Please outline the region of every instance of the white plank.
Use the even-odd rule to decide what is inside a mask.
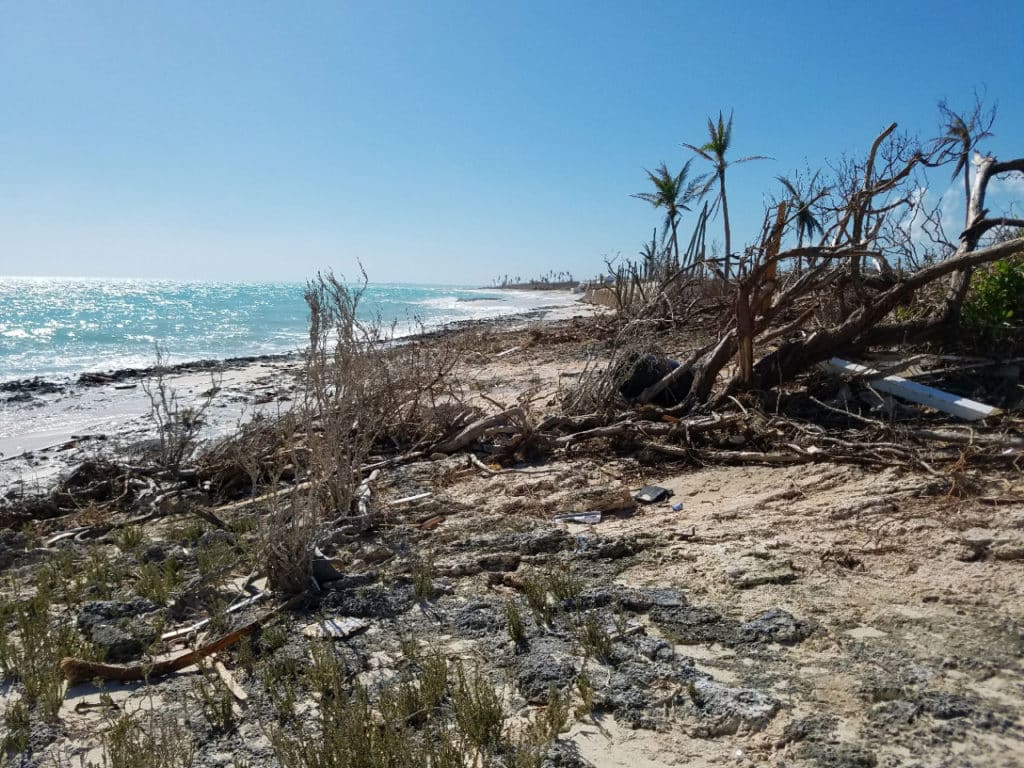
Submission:
[[[871,386],[876,390],[971,421],[1002,413],[1000,409],[894,375],[884,376],[872,368],[838,358],[832,358],[821,365],[827,371],[871,379]]]

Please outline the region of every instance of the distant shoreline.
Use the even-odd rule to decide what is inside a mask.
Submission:
[[[71,388],[85,388],[128,383],[151,377],[158,372],[166,374],[217,373],[263,363],[293,363],[301,361],[307,350],[297,349],[289,352],[234,356],[226,358],[205,358],[180,362],[163,366],[148,366],[111,368],[103,370],[85,371],[67,378],[29,377],[0,382],[0,402],[14,402],[27,399],[30,395],[64,392]],[[474,327],[495,327],[511,323],[539,320],[553,310],[576,307],[575,302],[540,307],[522,312],[482,318],[471,318],[444,322],[437,326],[406,335],[394,336],[393,343],[408,343],[455,333]]]

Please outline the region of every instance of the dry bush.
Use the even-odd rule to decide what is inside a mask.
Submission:
[[[249,421],[240,422],[235,432],[210,446],[198,457],[198,478],[204,482],[215,497],[223,500],[237,498],[243,495],[256,492],[260,486],[272,486],[283,480],[292,482],[297,475],[306,473],[307,451],[300,443],[298,433],[300,426],[297,412],[287,411],[273,418],[257,412]]]
[[[315,491],[292,494],[288,500],[280,506],[275,506],[270,514],[261,523],[259,537],[259,559],[262,563],[267,577],[269,587],[277,593],[289,595],[299,594],[309,587],[312,577],[312,563],[318,535],[321,531],[321,517]]]
[[[306,355],[302,396],[299,407],[309,453],[309,476],[327,507],[322,511],[329,517],[350,514],[355,492],[361,479],[361,468],[393,416],[392,378],[387,361],[389,338],[379,318],[363,321],[358,315],[366,284],[365,273],[360,284],[351,287],[329,273],[320,275],[308,284],[305,297],[310,310],[310,345]]]
[[[565,415],[603,414],[609,415],[623,409],[626,404],[619,390],[632,374],[638,360],[650,355],[661,356],[664,350],[660,348],[658,341],[649,324],[642,321],[633,321],[625,324],[611,341],[607,357],[589,359],[587,365],[574,386],[568,387],[561,395],[562,410]]]

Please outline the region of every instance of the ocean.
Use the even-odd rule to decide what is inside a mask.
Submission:
[[[308,345],[308,311],[303,298],[305,283],[265,282],[185,282],[114,279],[39,278],[0,278],[0,382],[37,377],[64,381],[84,372],[153,366],[158,345],[170,364],[200,360],[296,352]],[[385,324],[396,323],[396,336],[412,333],[420,323],[429,328],[456,321],[488,318],[531,311],[540,307],[572,303],[566,294],[540,291],[499,291],[460,286],[369,284],[360,307],[365,320],[379,315]]]

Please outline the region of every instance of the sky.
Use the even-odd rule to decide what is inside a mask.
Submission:
[[[372,281],[480,284],[506,273],[525,277],[553,270],[593,276],[608,256],[635,254],[661,219],[649,205],[629,195],[647,189],[645,170],[665,161],[673,170],[692,156],[681,144],[705,142],[707,116],[734,111],[733,155],[762,154],[773,158],[730,169],[728,178],[734,242],[756,237],[767,197],[780,189],[774,177],[864,151],[890,121],[925,139],[938,133],[937,100],[968,107],[977,91],[999,106],[994,137],[984,147],[1002,158],[1024,154],[1024,4],[1017,0],[984,3],[879,1],[839,2],[450,2],[228,2],[58,2],[0,1],[0,275],[57,275],[215,280],[303,280],[322,268],[353,275],[360,260]],[[934,180],[944,190],[948,174]]]

